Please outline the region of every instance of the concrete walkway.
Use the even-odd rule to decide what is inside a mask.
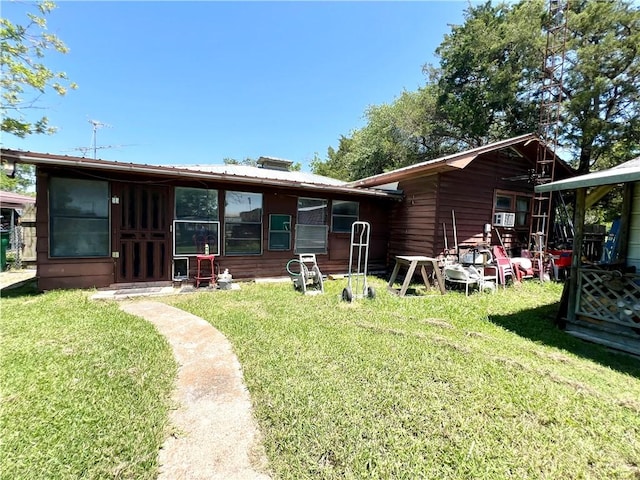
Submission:
[[[11,270],[0,272],[0,290],[8,289],[12,288],[16,288],[31,280],[35,278],[36,273],[36,269],[23,269],[21,270]]]
[[[159,454],[160,471],[159,480],[268,480],[267,463],[260,441],[259,433],[252,415],[252,407],[248,391],[243,382],[241,368],[228,340],[205,320],[171,306],[156,301],[122,302],[121,307],[124,311],[150,321],[167,338],[173,349],[179,368],[174,400],[179,407],[169,415],[174,434],[166,440]]]

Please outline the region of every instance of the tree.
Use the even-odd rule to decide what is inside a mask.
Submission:
[[[51,71],[42,61],[47,50],[53,50],[66,55],[68,49],[58,37],[47,32],[46,16],[57,6],[51,0],[41,0],[34,5],[38,13],[27,13],[28,20],[25,25],[14,24],[6,18],[0,18],[0,69],[2,74],[0,78],[2,119],[1,130],[22,138],[32,134],[54,133],[56,128],[50,127],[46,115],[34,121],[26,118],[24,110],[37,108],[40,97],[51,89],[59,95],[64,96],[69,88],[73,89],[78,88],[76,84],[68,80],[66,73]]]
[[[223,159],[223,163],[226,165],[241,165],[252,166],[257,167],[257,160],[248,157],[241,161],[236,159],[230,158],[229,159],[228,157]]]
[[[347,157],[350,152],[353,139],[342,135],[339,140],[339,144],[337,150],[330,146],[328,148],[326,160],[322,160],[316,153],[310,164],[312,172],[316,174],[347,181],[351,179],[350,167],[349,162]]]
[[[33,194],[35,183],[35,168],[33,165],[23,164],[15,164],[15,172],[12,178],[0,172],[0,190],[28,194]]]
[[[566,101],[566,114],[563,124],[563,135],[579,160],[578,167],[580,173],[587,173],[592,166],[605,167],[609,165],[598,165],[599,160],[615,159],[617,147],[626,144],[630,148],[629,156],[640,151],[640,16],[640,9],[625,1],[597,2],[573,0],[569,20],[570,40],[567,58],[568,72],[564,81]]]
[[[542,0],[524,0],[514,5],[501,3],[494,6],[490,2],[467,9],[464,25],[454,27],[437,50],[441,58],[441,69],[439,105],[450,121],[479,145],[494,140],[536,130],[541,86],[544,37],[543,28],[549,20]],[[640,142],[640,57],[638,53],[640,42],[640,10],[629,2],[618,0],[600,2],[581,0],[569,2],[568,27],[563,83],[562,114],[559,130],[561,145],[570,150],[580,173],[587,173],[600,160],[611,159],[614,146],[624,142],[629,148],[627,159],[639,150]]]
[[[326,161],[315,158],[312,164],[312,170],[316,173],[346,180],[353,180],[381,173],[447,154],[458,149],[457,140],[451,136],[437,109],[436,93],[433,86],[428,85],[414,92],[405,91],[390,104],[386,104],[370,106],[365,113],[367,123],[363,128],[353,131],[350,137],[341,136],[338,151],[329,147]]]

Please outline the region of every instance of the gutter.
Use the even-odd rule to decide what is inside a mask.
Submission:
[[[283,180],[273,180],[224,174],[193,171],[179,169],[175,167],[157,167],[139,164],[123,164],[112,162],[95,162],[84,159],[62,158],[45,158],[21,154],[20,152],[14,152],[3,155],[3,159],[11,159],[17,161],[39,165],[76,167],[84,169],[90,168],[104,170],[123,172],[131,172],[183,178],[218,180],[223,182],[263,186],[270,186],[294,188],[316,191],[342,193],[353,195],[392,199],[399,199],[397,194],[378,190],[358,188],[350,186],[336,186],[313,184]]]

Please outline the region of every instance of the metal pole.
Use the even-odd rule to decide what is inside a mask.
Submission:
[[[453,209],[452,212],[453,229],[454,239],[454,244],[455,254],[459,261],[458,243],[457,236],[457,231],[455,215],[455,211]]]

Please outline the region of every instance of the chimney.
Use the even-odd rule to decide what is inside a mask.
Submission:
[[[266,157],[262,156],[256,161],[260,168],[275,170],[284,171],[290,171],[290,168],[293,163],[292,161],[271,157]]]

